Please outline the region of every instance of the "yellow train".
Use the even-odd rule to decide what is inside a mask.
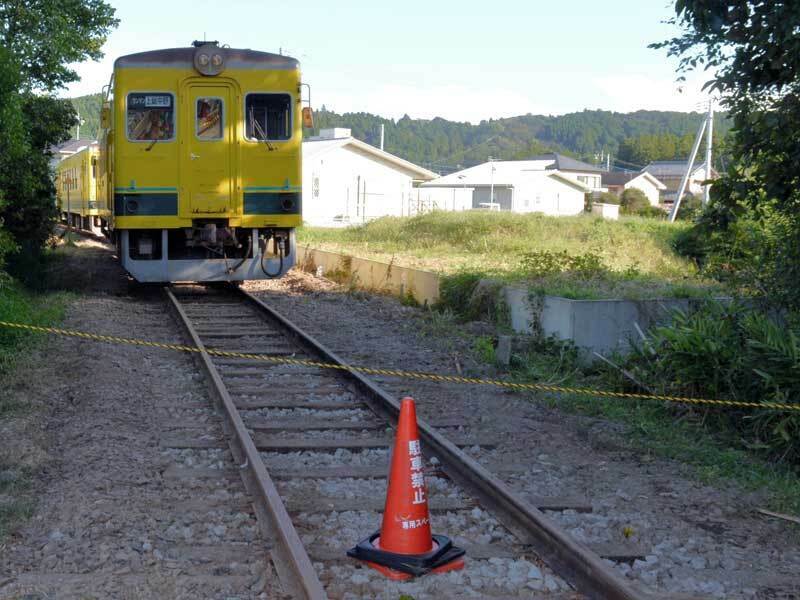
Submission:
[[[61,212],[62,220],[74,227],[100,233],[107,225],[111,213],[105,199],[99,201],[97,191],[97,175],[99,150],[97,143],[87,143],[87,145],[74,154],[64,159],[57,165],[56,174],[56,185],[57,197]]]
[[[296,253],[294,229],[301,224],[301,151],[303,126],[310,126],[310,107],[303,108],[299,63],[289,56],[220,46],[215,42],[195,42],[192,47],[158,50],[118,57],[101,112],[101,132],[93,172],[81,171],[85,176],[96,175],[96,205],[109,207],[107,217],[99,217],[117,248],[122,265],[136,280],[144,282],[191,281],[235,281],[282,276],[294,263]],[[63,213],[64,195],[59,194]],[[70,157],[61,163],[65,170]]]

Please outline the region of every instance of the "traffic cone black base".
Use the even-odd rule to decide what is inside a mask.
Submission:
[[[424,479],[424,461],[418,431],[414,401],[410,398],[402,398],[392,453],[386,499],[380,531],[363,540],[346,553],[350,556],[363,561],[389,578],[395,580],[405,580],[432,572],[444,572],[463,568],[465,550],[455,547],[447,536],[432,535],[427,495],[427,486]]]
[[[380,549],[380,530],[360,542],[353,548],[347,552],[348,556],[364,561],[369,566],[377,570],[389,578],[395,580],[406,580],[432,572],[439,573],[462,569],[464,565],[464,558],[465,550],[454,546],[448,537],[441,535],[432,535],[432,550],[422,554],[399,554]]]

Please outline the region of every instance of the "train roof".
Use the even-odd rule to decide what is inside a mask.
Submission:
[[[155,50],[118,57],[114,64],[114,69],[137,68],[177,68],[194,69],[194,56],[197,48],[191,47]],[[289,56],[245,49],[240,49],[222,47],[218,48],[225,54],[226,69],[294,70],[299,67],[299,61]]]

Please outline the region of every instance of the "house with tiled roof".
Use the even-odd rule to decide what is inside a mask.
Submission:
[[[643,170],[661,181],[667,188],[661,192],[661,202],[673,203],[687,168],[687,161],[676,160],[674,161],[654,161],[648,164]],[[703,183],[706,179],[706,166],[704,162],[693,166],[687,185],[686,192],[696,196],[702,195],[704,188]],[[712,179],[716,179],[719,175],[717,171],[712,168]]]
[[[618,196],[628,189],[637,189],[643,192],[647,198],[651,206],[658,206],[660,199],[660,193],[667,189],[666,185],[654,176],[646,171],[639,172],[602,172],[602,185],[610,192]]]

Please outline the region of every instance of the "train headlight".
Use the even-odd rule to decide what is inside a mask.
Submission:
[[[196,70],[203,75],[208,76],[212,76],[219,75],[223,70],[225,66],[225,51],[214,43],[201,44],[196,50],[194,56],[194,65]]]

